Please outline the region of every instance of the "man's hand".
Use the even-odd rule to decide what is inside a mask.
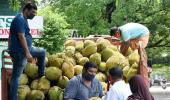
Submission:
[[[33,58],[31,54],[30,53],[26,53],[26,57],[27,61],[28,62],[32,63],[33,62]]]

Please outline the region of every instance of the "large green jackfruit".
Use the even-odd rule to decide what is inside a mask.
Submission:
[[[18,100],[26,100],[26,98],[30,92],[31,91],[28,85],[19,85],[18,90]]]
[[[84,66],[79,65],[75,65],[74,68],[74,75],[78,75],[82,73],[83,67]]]
[[[77,64],[79,63],[79,61],[83,56],[80,52],[76,52],[74,56],[74,58]]]
[[[95,53],[90,56],[89,61],[96,63],[98,65],[100,65],[101,61],[101,54],[97,53]]]
[[[63,100],[63,92],[60,87],[56,86],[54,86],[50,88],[48,93],[49,99],[50,100]]]
[[[138,68],[138,64],[136,63],[134,63],[130,68],[128,72],[126,77],[127,79],[127,81],[129,81],[131,77],[135,76],[137,74]]]
[[[44,75],[43,77],[41,77],[38,83],[38,88],[37,86],[38,90],[44,91],[42,92],[47,93],[50,87],[50,81],[47,79],[46,78]]]
[[[82,54],[84,57],[88,57],[92,54],[96,53],[97,51],[97,45],[95,44],[91,44],[87,46],[82,50]]]
[[[107,78],[106,75],[100,72],[96,74],[95,77],[97,79],[101,82],[105,82]]]
[[[67,84],[68,84],[69,80],[66,76],[60,76],[59,80],[58,81],[57,86],[58,86],[63,89],[66,88]]]
[[[101,72],[105,72],[107,70],[106,63],[105,62],[101,62],[99,66],[100,67],[98,67]]]
[[[63,64],[64,60],[63,58],[57,58],[59,57],[55,55],[51,55],[50,57],[49,55],[48,62],[48,66],[54,66],[60,68],[62,67],[62,62]]]
[[[74,68],[73,64],[68,62],[64,62],[62,66],[63,75],[69,78],[70,80],[74,75]]]
[[[28,97],[29,98],[25,100],[44,100],[45,98],[44,93],[42,91],[38,90],[33,90],[29,93]]]
[[[139,63],[140,57],[138,53],[138,50],[136,50],[132,52],[128,57],[130,65],[133,65],[135,63]]]
[[[76,41],[72,39],[68,39],[70,40],[65,41],[64,45],[65,47],[70,46],[75,46],[76,42]]]
[[[65,52],[66,56],[71,57],[73,57],[75,53],[75,47],[73,46],[68,46],[65,48]]]
[[[55,67],[49,67],[45,69],[45,75],[47,79],[52,80],[56,80],[57,81],[58,80],[61,75],[62,77],[62,72],[59,68]]]
[[[101,53],[102,61],[106,61],[105,62],[113,55],[114,51],[113,50],[109,48],[105,48]]]
[[[26,85],[28,82],[28,78],[26,74],[21,74],[19,80],[19,85]]]
[[[90,60],[86,57],[83,57],[79,59],[79,64],[83,66],[84,66],[85,63],[89,61]]]
[[[111,69],[110,68],[118,66],[122,68],[122,70],[125,66],[129,66],[129,62],[127,58],[122,55],[121,53],[117,52],[114,51],[113,55],[106,61],[106,65],[107,69]]]
[[[90,40],[85,40],[84,43],[84,47],[86,47],[90,45],[94,45],[96,43],[94,41]]]
[[[106,40],[108,39],[98,38],[100,39],[97,39],[96,43],[97,41],[97,50],[98,52],[103,51],[106,47],[110,45],[110,41]]]
[[[25,66],[25,67],[24,71],[27,76],[33,79],[37,78],[38,76],[38,66],[35,65],[37,64],[27,63]]]
[[[38,86],[38,84],[39,80],[37,78],[35,81],[34,79],[31,83],[30,88],[33,90],[37,90]]]
[[[78,51],[81,52],[81,51],[84,47],[84,42],[82,41],[77,41],[76,44],[75,48],[77,52]]]

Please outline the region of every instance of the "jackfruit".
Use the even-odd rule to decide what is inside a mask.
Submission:
[[[65,76],[60,76],[59,80],[58,81],[57,86],[58,86],[63,89],[66,87],[69,81],[69,79]]]
[[[28,85],[19,85],[18,90],[18,100],[26,100],[27,95],[29,94],[31,90],[30,89]]]
[[[89,61],[96,63],[98,66],[101,62],[101,55],[99,53],[95,53],[91,55],[89,59]]]
[[[37,80],[33,80],[31,83],[30,88],[33,90],[37,90],[38,86],[38,84],[39,80],[35,79]]]
[[[96,43],[94,41],[90,40],[85,40],[84,43],[84,47],[86,47],[90,45],[94,45]]]
[[[39,90],[33,90],[29,93],[28,98],[27,100],[44,100],[45,97],[43,92]]]
[[[75,40],[71,39],[66,41],[65,41],[64,45],[65,47],[70,46],[75,46],[76,42]]]
[[[97,52],[97,48],[96,44],[92,44],[87,46],[82,50],[82,54],[84,57],[88,57],[92,54],[96,53]]]
[[[125,66],[129,66],[129,62],[127,58],[124,57],[121,53],[117,52],[114,51],[113,55],[106,61],[106,65],[107,69],[111,69],[110,68],[118,66],[122,68],[122,70]]]
[[[68,46],[65,48],[65,52],[66,56],[71,57],[73,57],[75,52],[75,47],[73,46]]]
[[[41,77],[38,83],[38,88],[37,86],[38,90],[44,91],[42,92],[47,93],[50,87],[50,81],[47,79],[46,78],[44,75],[43,77]],[[30,98],[30,100],[31,100],[31,99]]]
[[[75,48],[77,52],[78,51],[81,52],[81,51],[84,47],[84,42],[82,41],[77,41],[76,44]]]
[[[70,80],[74,75],[74,67],[71,63],[67,62],[64,62],[62,66],[63,75],[69,78]]]
[[[119,48],[117,46],[113,45],[110,45],[106,47],[109,48],[113,50],[114,51],[119,51]]]
[[[99,70],[103,72],[105,72],[107,70],[106,63],[105,62],[101,62],[99,66]]]
[[[76,52],[74,58],[75,56],[75,60],[78,62],[79,59],[83,57],[83,56],[80,52]]]
[[[135,63],[139,63],[140,57],[138,53],[138,50],[136,50],[132,52],[128,57],[130,65],[131,65]]]
[[[105,48],[101,53],[102,61],[105,61],[106,62],[113,54],[114,53],[112,49],[108,48]]]
[[[50,100],[63,100],[63,92],[60,87],[56,86],[54,86],[50,88],[48,93],[49,99]]]
[[[76,65],[76,63],[75,59],[71,57],[68,57],[64,59],[65,62],[69,62],[70,63],[74,66]]]
[[[21,74],[19,80],[19,85],[26,85],[28,82],[28,78],[26,74]]]
[[[62,62],[63,64],[64,60],[63,58],[59,58],[55,55],[52,55],[51,57],[50,55],[48,59],[50,60],[48,61],[49,63],[48,62],[49,66],[54,66],[60,68],[62,67]]]
[[[107,83],[103,82],[100,82],[102,86],[103,92],[104,95],[107,91]]]
[[[100,72],[96,74],[95,77],[97,79],[101,82],[105,82],[107,78],[106,75]]]
[[[123,75],[126,77],[128,73],[128,71],[131,69],[129,68],[131,67],[127,66],[123,68]]]
[[[79,64],[83,66],[84,66],[85,63],[89,61],[90,60],[86,57],[83,57],[79,59]]]
[[[96,41],[97,43],[97,51],[99,52],[103,50],[108,46],[110,45],[110,42],[108,40],[101,38]]]
[[[47,79],[52,80],[58,80],[61,75],[62,77],[62,72],[59,68],[55,67],[49,67],[45,69],[45,75]]]
[[[83,67],[84,66],[79,65],[75,65],[74,68],[74,75],[78,75],[82,73]]]
[[[127,78],[126,76],[127,80],[128,81],[129,81],[131,77],[135,76],[137,74],[138,68],[138,64],[136,63],[134,63],[130,68],[127,74]]]
[[[38,76],[38,66],[37,68],[36,64],[28,63],[25,65],[25,67],[24,71],[27,76],[33,79],[37,78]]]

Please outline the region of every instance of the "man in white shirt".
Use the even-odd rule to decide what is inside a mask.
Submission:
[[[129,84],[125,83],[123,79],[122,81],[123,76],[123,72],[121,68],[119,67],[114,67],[110,69],[109,72],[109,83],[112,84],[111,88],[110,88],[105,97],[104,100],[127,100],[128,96],[132,94],[131,93],[130,89]]]

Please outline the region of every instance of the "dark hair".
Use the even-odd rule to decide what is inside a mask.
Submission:
[[[122,78],[123,77],[123,73],[122,69],[118,66],[114,67],[110,69],[109,68],[109,73],[112,77],[113,78]]]
[[[37,10],[37,6],[33,3],[28,3],[24,5],[23,10],[24,12],[26,9],[30,10],[34,9]]]
[[[84,64],[84,68],[82,68],[86,70],[86,71],[90,68],[98,68],[97,64],[93,62],[89,61],[88,61]]]
[[[110,35],[112,36],[120,29],[117,27],[112,27],[110,30]]]

